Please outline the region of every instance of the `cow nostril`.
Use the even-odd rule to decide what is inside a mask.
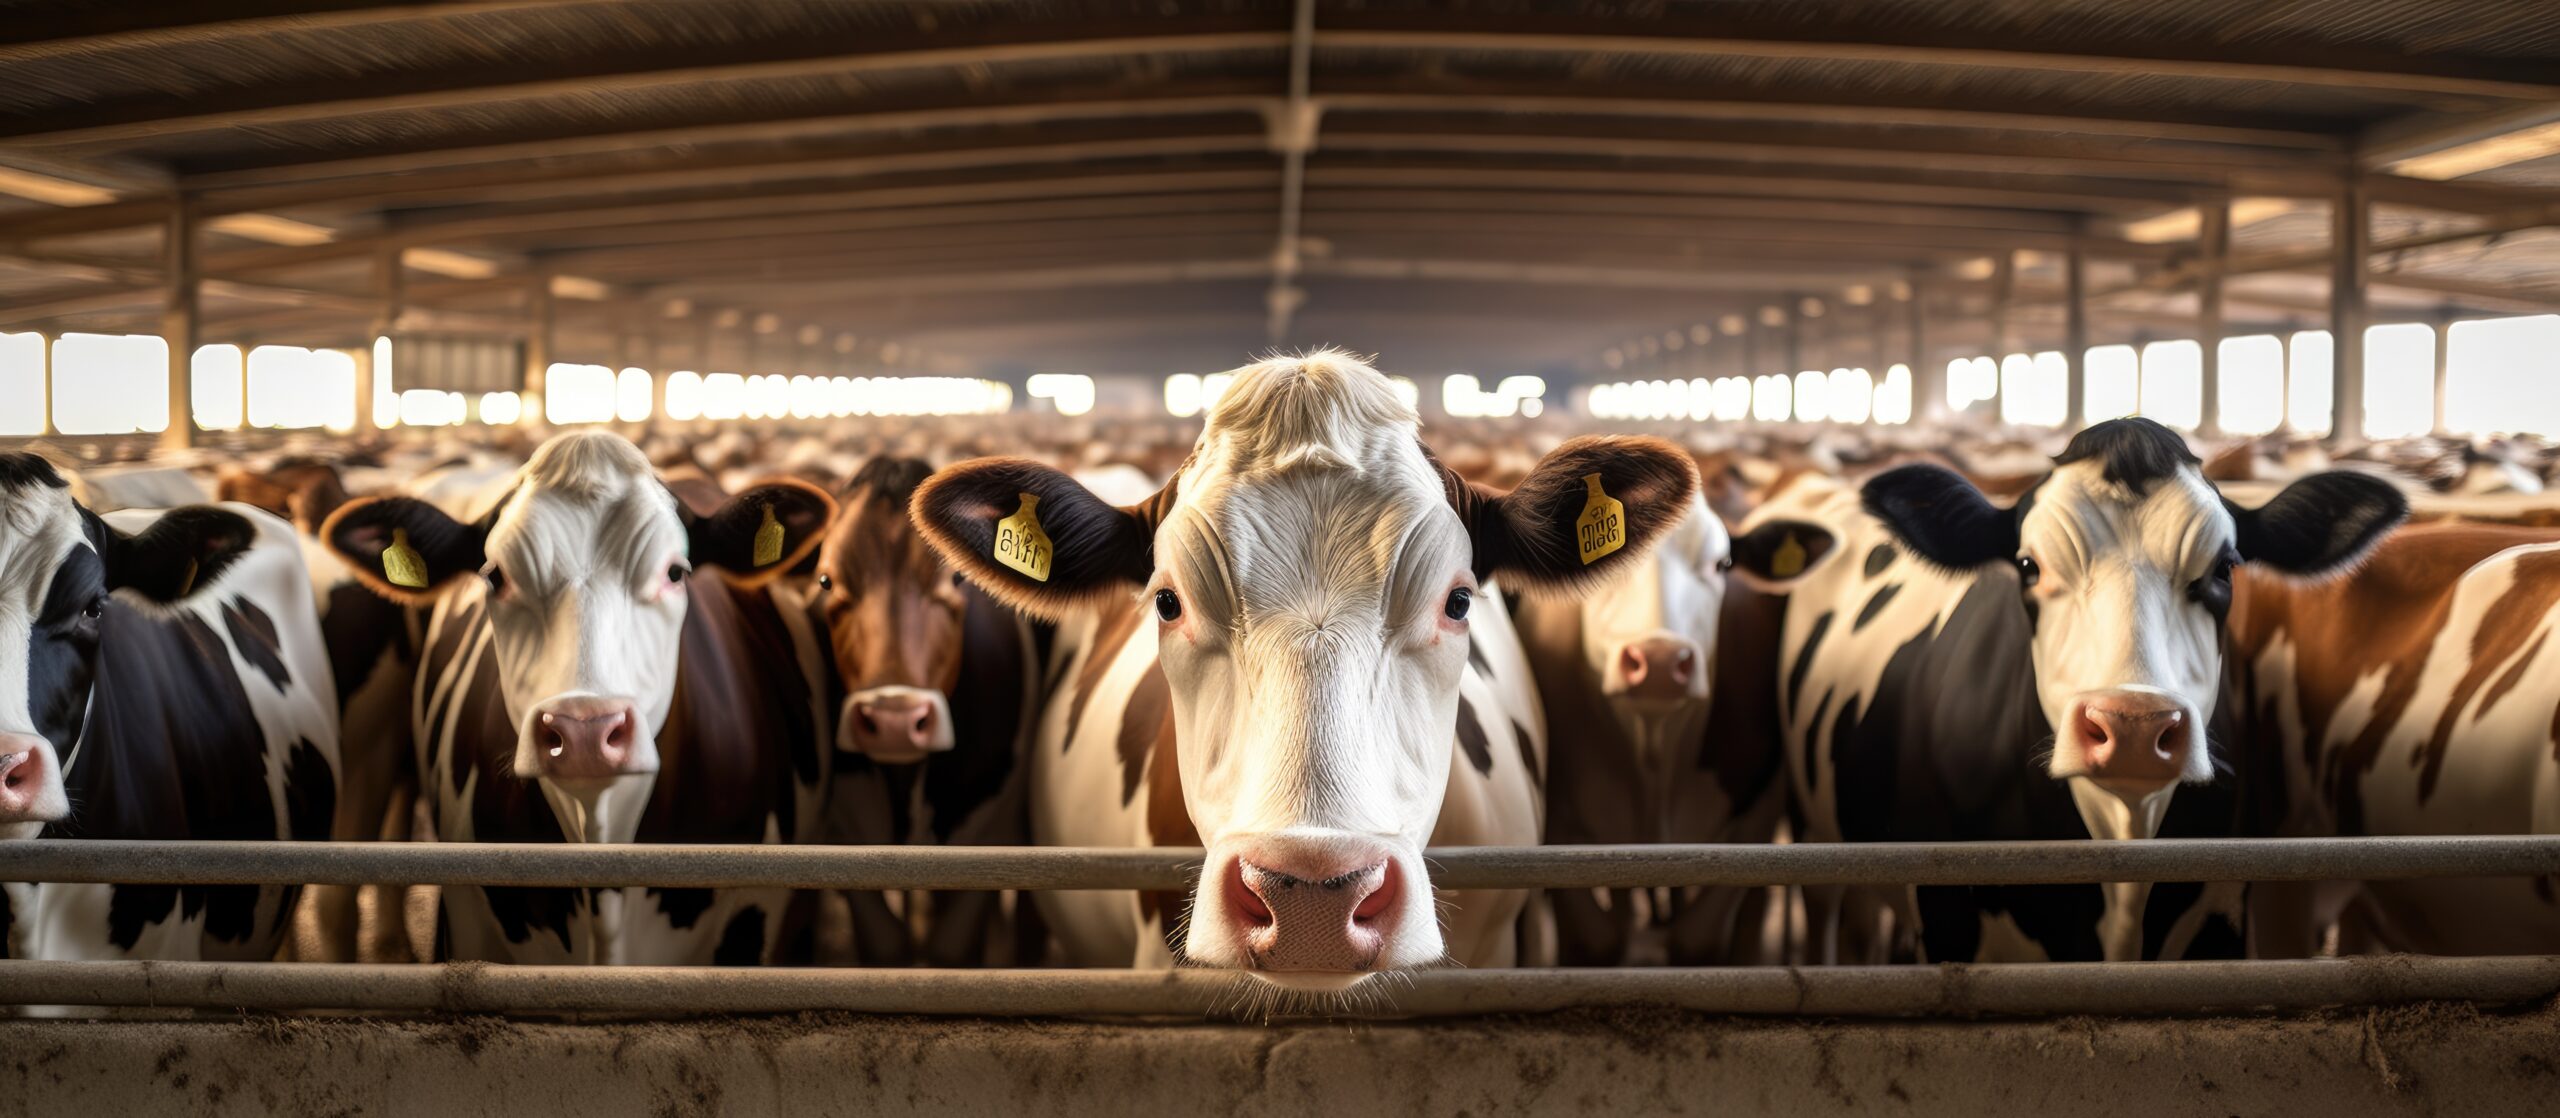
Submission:
[[[1622,674],[1630,684],[1641,682],[1647,673],[1647,661],[1642,651],[1630,645],[1622,650],[1620,656],[1620,666]]]
[[[1248,924],[1256,928],[1269,927],[1275,920],[1269,907],[1246,876],[1243,861],[1237,860],[1230,872],[1227,884],[1232,905]]]

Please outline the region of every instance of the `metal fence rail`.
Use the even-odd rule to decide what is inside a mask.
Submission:
[[[2403,957],[2275,962],[1963,965],[1898,967],[1435,971],[1370,980],[1341,1003],[1279,998],[1252,978],[1225,971],[976,971],[840,969],[100,962],[0,962],[0,1003],[273,1011],[331,1009],[383,1012],[645,1014],[650,1016],[824,1011],[969,1016],[1258,1015],[1294,1005],[1335,1015],[1408,1016],[1549,1012],[1578,1007],[1664,1007],[1720,1014],[1849,1016],[2245,1013],[2456,1000],[2508,1005],[2560,996],[2560,956],[2471,959]]]
[[[67,840],[27,840],[0,844],[0,881],[150,884],[392,884],[900,889],[1177,889],[1189,887],[1202,857],[1197,849],[618,845]],[[1628,888],[1713,885],[1990,885],[2099,882],[2356,880],[2560,874],[2560,836],[2453,836],[2437,837],[1753,845],[1687,845],[1436,848],[1428,852],[1433,884],[1441,888]]]

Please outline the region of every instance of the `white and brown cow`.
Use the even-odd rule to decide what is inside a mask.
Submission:
[[[756,487],[705,518],[684,509],[632,444],[607,432],[560,435],[537,450],[484,518],[467,524],[416,498],[390,497],[353,501],[327,523],[325,539],[378,594],[434,608],[418,666],[415,730],[423,789],[443,841],[754,842],[798,839],[825,774],[816,721],[815,637],[760,588],[815,549],[834,507],[822,491],[793,482]],[[775,891],[458,888],[445,891],[442,932],[449,957],[518,962],[752,963],[767,957],[779,932],[783,895]],[[721,569],[723,577],[695,577],[696,565]]]
[[[336,791],[338,731],[331,679],[299,550],[288,525],[247,505],[93,514],[73,501],[65,480],[32,454],[0,454],[0,838],[227,839],[320,839],[328,836]],[[176,886],[10,883],[0,895],[0,943],[11,958],[269,959],[276,955],[297,890],[288,886]]]
[[[1801,837],[1814,841],[1919,841],[2223,836],[2246,831],[2247,753],[2206,725],[2235,706],[2222,700],[2233,572],[2245,561],[2287,578],[2324,577],[2352,566],[2407,512],[2394,488],[2369,476],[2334,472],[2301,479],[2255,510],[2223,501],[2180,436],[2149,420],[2126,418],[2084,429],[2013,507],[1996,506],[1965,478],[1937,466],[1902,466],[1854,490],[1806,483],[1754,514],[1751,535],[1784,525],[1801,549],[1779,564],[1775,552],[1738,547],[1740,564],[1788,591],[1778,704]],[[1931,960],[2150,958],[2240,953],[2244,902],[2238,885],[2162,884],[1922,888],[1893,896]],[[1806,891],[1817,936],[1829,935],[1820,889]]]
[[[2304,585],[2247,574],[2236,586],[2231,611],[2236,701],[2248,719],[2249,739],[2284,776],[2264,806],[2282,835],[2560,834],[2560,533],[2545,529],[2433,523],[2405,528],[2386,539],[2353,579]],[[2363,932],[2379,947],[2444,954],[2545,953],[2560,943],[2560,898],[2550,877],[2383,881],[2364,884]],[[2353,889],[2288,884],[2260,887],[2252,893],[2253,941],[2262,955],[2307,955],[2354,895]]]
[[[1177,926],[1180,958],[1300,988],[1338,990],[1371,974],[1453,960],[1477,966],[1514,962],[1524,893],[1436,896],[1420,856],[1426,843],[1534,843],[1539,838],[1537,711],[1517,640],[1487,585],[1497,576],[1537,593],[1579,591],[1633,562],[1689,508],[1697,483],[1687,456],[1653,439],[1583,439],[1563,444],[1511,493],[1485,493],[1438,467],[1418,440],[1418,421],[1381,374],[1343,353],[1323,351],[1239,369],[1175,480],[1143,506],[1111,507],[1052,468],[1022,459],[979,460],[942,471],[917,492],[913,515],[937,550],[981,585],[1032,614],[1067,619],[1065,688],[1051,699],[1034,756],[1034,824],[1040,841],[1105,846],[1205,845],[1207,868],[1187,899],[1044,893],[1044,910],[1075,963],[1160,962]]]
[[[920,459],[883,455],[864,464],[839,499],[839,514],[819,552],[815,587],[842,693],[836,706],[834,774],[825,835],[829,842],[1019,845],[1029,840],[1023,761],[1037,726],[1041,680],[1039,651],[1031,623],[962,579],[928,547],[907,516],[911,498],[933,469]],[[1014,943],[999,894],[984,892],[933,892],[921,934],[877,893],[851,893],[856,955],[867,964],[903,964],[920,958],[937,967],[1038,960],[1036,946]],[[1036,941],[1036,920],[1025,933]]]

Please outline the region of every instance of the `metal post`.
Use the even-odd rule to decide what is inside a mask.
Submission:
[[[522,407],[519,423],[535,426],[544,420],[547,370],[552,361],[551,353],[556,310],[549,275],[537,273],[530,279],[527,290],[528,327],[524,348],[524,374],[522,380]]]
[[[2085,251],[2075,243],[2067,253],[2065,264],[2065,335],[2063,347],[2066,359],[2066,404],[2065,431],[2076,431],[2087,425],[2085,357],[2088,349],[2088,331]]]
[[[192,412],[192,358],[199,341],[200,281],[195,223],[195,199],[182,193],[177,198],[164,229],[164,259],[167,290],[161,331],[167,347],[168,420],[159,445],[166,450],[186,450],[195,444],[198,430]],[[245,390],[246,370],[244,361],[242,381]]]
[[[1908,353],[1914,399],[1912,412],[1914,420],[1926,422],[1942,419],[1946,412],[1945,366],[1931,360],[1927,334],[1926,306],[1928,290],[1915,276],[1908,284]]]
[[[2438,316],[2435,325],[2435,358],[2433,370],[2433,420],[2431,431],[2439,436],[2448,432],[2448,408],[2450,331],[2455,322],[2455,316],[2449,312]]]
[[[2211,437],[2220,433],[2220,342],[2225,332],[2224,309],[2224,274],[2229,262],[2230,206],[2227,197],[2200,205],[2199,254],[2207,268],[2198,281],[2200,368],[2200,404],[2199,435]]]
[[[2370,317],[2368,304],[2370,237],[2370,189],[2360,180],[2351,180],[2340,193],[2333,209],[2330,315],[2333,353],[2332,441],[2361,440],[2365,431],[2365,333]]]
[[[40,372],[37,401],[39,406],[39,435],[52,436],[56,431],[52,410],[54,366],[53,359],[53,347],[57,338],[39,332]]]

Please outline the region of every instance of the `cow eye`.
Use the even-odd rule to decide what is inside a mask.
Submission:
[[[100,619],[105,611],[107,604],[107,598],[103,595],[92,599],[84,605],[81,611],[81,615],[84,619],[92,621]]]
[[[482,574],[492,594],[500,594],[506,590],[508,581],[501,568],[493,565],[482,570]]]
[[[1472,601],[1472,592],[1464,587],[1453,588],[1444,604],[1444,616],[1451,621],[1464,621],[1470,612]]]
[[[1172,589],[1158,589],[1154,596],[1154,606],[1161,621],[1168,623],[1176,622],[1182,615],[1182,606],[1178,596]]]
[[[953,589],[957,590],[965,587],[966,579],[962,573],[954,571],[950,576],[950,584]]]
[[[833,585],[831,576],[822,573],[817,576],[816,584],[821,591],[832,591]]]
[[[2040,565],[2031,557],[2020,557],[2017,562],[2022,588],[2033,589],[2040,581]]]
[[[680,583],[690,574],[690,568],[681,562],[670,565],[667,571],[667,578],[670,583]]]

